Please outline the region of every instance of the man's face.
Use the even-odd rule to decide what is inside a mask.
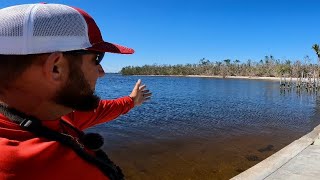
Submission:
[[[84,75],[84,74],[79,66],[70,64],[70,69],[69,78],[65,84],[56,94],[54,101],[58,104],[80,111],[89,111],[94,109],[98,107],[100,99],[101,98],[94,94],[94,91],[90,86]]]

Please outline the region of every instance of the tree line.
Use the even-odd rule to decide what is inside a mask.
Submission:
[[[224,77],[229,76],[245,76],[268,77],[290,77],[313,76],[316,74],[318,78],[319,74],[319,63],[311,63],[309,56],[305,56],[303,60],[297,60],[293,61],[288,59],[284,60],[276,59],[273,55],[268,55],[259,61],[247,60],[246,62],[240,63],[241,61],[237,59],[235,60],[227,59],[220,61],[211,61],[205,58],[200,59],[198,63],[192,64],[162,65],[152,64],[154,65],[134,66],[129,66],[122,68],[120,72],[124,75],[193,75],[216,76],[220,76]],[[314,44],[312,47],[317,55],[318,57],[318,61],[320,61],[320,49],[318,44]]]

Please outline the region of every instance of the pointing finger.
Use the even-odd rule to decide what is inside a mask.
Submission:
[[[137,81],[134,88],[136,89],[140,89],[139,88],[141,84],[141,79],[137,79],[139,80]]]

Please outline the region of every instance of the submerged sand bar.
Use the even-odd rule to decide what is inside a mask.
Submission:
[[[314,130],[297,140],[293,142],[268,158],[247,170],[236,176],[230,180],[263,180],[261,179],[271,180],[278,179],[276,180],[289,179],[318,180],[320,176],[320,139],[319,135],[320,131],[320,125],[318,125]]]

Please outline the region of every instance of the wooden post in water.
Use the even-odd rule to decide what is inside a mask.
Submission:
[[[316,93],[318,91],[319,79],[319,72],[316,72],[316,85],[315,83]]]
[[[304,72],[302,70],[301,77],[301,88],[303,88],[304,84]]]
[[[316,73],[314,69],[313,76],[313,84],[312,85],[313,89],[315,89],[316,79]]]
[[[297,77],[296,85],[297,91],[299,87],[300,89],[301,76],[299,77]]]
[[[280,88],[283,89],[281,88],[286,88],[286,81],[285,77],[283,77],[283,74],[281,74],[280,79]],[[283,78],[283,80],[281,79]]]
[[[283,86],[285,90],[286,87],[286,82],[287,84],[286,79],[286,77],[284,75],[284,81]]]

